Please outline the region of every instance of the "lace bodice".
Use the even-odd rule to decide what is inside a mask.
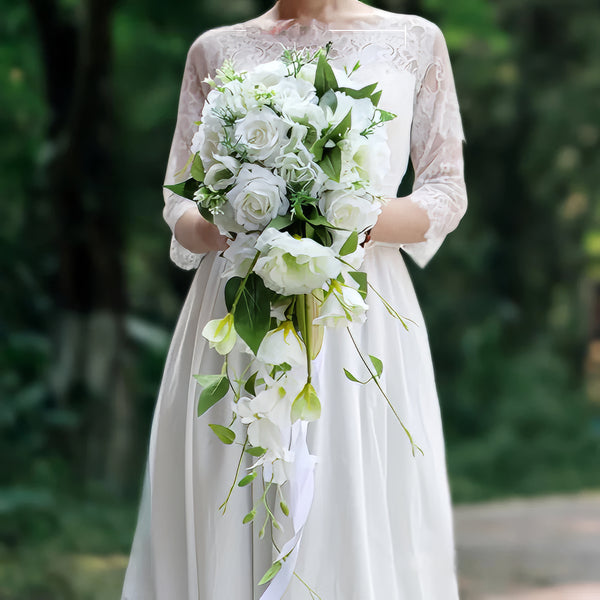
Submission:
[[[435,24],[421,17],[378,11],[373,18],[354,21],[350,27],[336,29],[316,20],[306,24],[284,22],[274,28],[266,28],[256,20],[207,30],[193,42],[187,53],[179,101],[177,120],[165,177],[165,185],[189,178],[189,167],[181,172],[189,157],[191,140],[210,86],[202,80],[213,73],[226,58],[232,58],[237,68],[247,69],[257,64],[275,59],[281,54],[283,47],[316,48],[332,41],[329,57],[336,66],[352,68],[358,59],[361,66],[352,77],[358,82],[378,81],[383,91],[379,106],[399,116],[386,124],[392,167],[385,193],[394,198],[411,157],[415,173],[415,181],[409,198],[427,211],[430,223],[423,242],[398,244],[423,268],[442,244],[447,234],[456,228],[468,206],[463,174],[462,144],[464,137],[452,71],[444,36]],[[172,231],[170,257],[182,269],[196,269],[203,255],[190,252],[179,243],[174,234],[176,221],[189,209],[197,210],[194,201],[180,197],[163,187],[165,205],[162,215]]]

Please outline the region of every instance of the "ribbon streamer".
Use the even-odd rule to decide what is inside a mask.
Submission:
[[[310,454],[307,443],[308,421],[297,420],[291,427],[291,449],[294,453],[294,468],[292,477],[288,479],[290,486],[290,500],[292,507],[292,518],[295,535],[285,543],[275,560],[280,560],[292,550],[290,554],[283,562],[282,566],[260,598],[260,600],[281,600],[293,576],[305,524],[308,518],[314,495],[314,473],[317,456]],[[317,380],[322,360],[322,351],[313,362],[313,378]]]

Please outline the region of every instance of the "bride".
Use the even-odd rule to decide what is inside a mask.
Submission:
[[[467,207],[462,158],[463,130],[446,43],[438,26],[422,18],[375,9],[356,0],[278,0],[268,12],[247,22],[212,29],[201,34],[190,47],[185,65],[175,130],[164,183],[178,182],[189,155],[191,141],[209,86],[203,80],[230,57],[239,70],[278,58],[283,46],[316,49],[331,41],[330,60],[339,68],[361,65],[353,76],[358,83],[378,81],[382,92],[380,106],[397,115],[386,127],[392,167],[385,188],[389,198],[365,245],[364,268],[372,284],[409,323],[407,331],[370,293],[367,322],[351,327],[360,349],[380,357],[385,365],[380,382],[423,453],[412,454],[405,433],[375,386],[354,384],[344,376],[343,368],[359,370],[359,359],[344,329],[326,331],[313,382],[323,405],[320,419],[308,425],[308,447],[319,458],[315,469],[314,498],[304,531],[293,578],[282,597],[286,600],[456,600],[458,596],[451,502],[439,405],[426,327],[405,262],[405,254],[424,268],[463,216]],[[259,524],[241,525],[241,519],[252,507],[258,484],[234,489],[225,515],[217,510],[228,491],[239,457],[214,436],[206,424],[227,422],[231,410],[221,401],[200,417],[195,414],[199,388],[192,375],[220,372],[222,358],[209,348],[201,333],[208,320],[224,316],[222,252],[229,240],[200,216],[195,203],[165,190],[164,218],[172,231],[170,257],[179,268],[196,270],[173,334],[155,407],[137,525],[122,592],[122,600],[255,600],[266,590],[257,584],[273,560],[270,533],[259,540]],[[416,175],[411,195],[396,197],[410,158]]]

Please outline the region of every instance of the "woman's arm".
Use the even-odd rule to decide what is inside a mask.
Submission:
[[[415,181],[410,196],[392,199],[383,208],[378,220],[371,233],[371,239],[385,242],[398,243],[415,261],[420,267],[424,267],[436,252],[449,232],[456,228],[467,208],[467,197],[464,179],[462,147],[464,136],[453,76],[448,51],[443,34],[437,26],[430,24],[428,60],[422,69],[421,84],[415,97],[411,135],[411,158],[415,173]]]
[[[188,49],[182,81],[177,114],[177,120],[163,184],[171,184],[184,181],[190,177],[190,159],[192,139],[197,129],[195,123],[200,119],[205,100],[205,95],[202,86],[208,85],[202,81],[207,74],[207,62],[203,39],[201,34]],[[199,265],[202,258],[207,252],[223,250],[227,247],[226,242],[227,238],[220,235],[218,228],[204,219],[200,214],[195,201],[179,196],[167,188],[163,188],[164,201],[163,218],[172,231],[170,251],[170,258],[179,267],[187,270],[195,268]]]
[[[400,243],[421,242],[425,240],[425,235],[430,223],[427,211],[411,201],[409,197],[391,198],[388,203],[384,205],[376,223],[370,232],[370,238],[377,241],[393,243]]]

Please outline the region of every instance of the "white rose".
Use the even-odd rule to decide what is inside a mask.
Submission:
[[[331,293],[325,299],[319,310],[319,316],[313,320],[313,324],[331,327],[343,327],[347,326],[348,322],[356,322],[363,323],[366,319],[366,313],[368,306],[364,301],[360,293],[355,289],[349,286],[334,282]]]
[[[227,279],[236,276],[242,277],[246,275],[251,264],[257,252],[255,245],[258,235],[257,233],[246,233],[242,232],[237,234],[236,238],[229,243],[229,247],[224,251],[223,255],[227,262],[221,276]]]
[[[317,133],[318,138],[321,133],[328,125],[327,116],[322,107],[315,103],[310,103],[300,102],[296,103],[288,102],[285,106],[285,110],[284,114],[295,122],[312,127]]]
[[[266,166],[271,166],[271,162],[280,152],[281,148],[289,142],[288,131],[290,126],[269,107],[264,106],[250,111],[234,124],[234,139],[246,148],[250,160],[263,162]]]
[[[259,84],[261,84],[268,88],[277,85],[287,74],[287,68],[279,59],[258,65],[247,73],[245,81],[252,86]]]
[[[274,165],[281,177],[288,183],[297,183],[312,182],[308,193],[314,196],[322,187],[327,177],[319,165],[314,161],[314,157],[305,147],[295,152],[290,152],[281,155],[275,159]]]
[[[314,84],[317,66],[315,63],[309,63],[302,66],[298,73],[297,77],[303,79],[312,84]]]
[[[257,105],[253,94],[244,83],[237,80],[232,80],[220,86],[220,89],[214,88],[207,94],[206,101],[217,118],[222,113],[239,117],[243,116],[249,109],[253,108]]]
[[[202,117],[202,121],[192,139],[191,150],[194,154],[199,152],[203,164],[206,170],[215,163],[214,156],[227,155],[227,149],[221,144],[224,134],[224,129],[220,120],[209,110],[203,110]],[[208,107],[205,103],[205,109]]]
[[[285,113],[285,107],[288,103],[294,105],[300,102],[305,103],[315,103],[319,100],[317,99],[315,86],[305,80],[292,77],[285,77],[270,89],[275,93],[273,100],[274,107],[279,111]]]
[[[366,138],[357,131],[353,130],[349,131],[345,139],[338,144],[342,151],[342,171],[340,180],[349,182],[360,181],[365,182],[368,188],[376,193],[381,191],[384,187],[390,166],[390,151],[387,142],[387,136],[383,127],[377,127],[372,135]]]
[[[376,222],[381,210],[380,204],[370,196],[358,190],[350,189],[332,190],[323,192],[319,202],[319,207],[326,218],[333,226],[349,230],[363,231],[373,226]]]
[[[267,169],[255,164],[244,163],[239,172],[234,186],[226,195],[234,212],[236,222],[248,230],[260,229],[267,225],[276,215],[287,213],[289,202],[286,197],[286,185],[284,180]]]
[[[267,228],[259,237],[256,243],[257,249],[264,253],[257,261],[254,270],[261,277],[268,288],[278,293],[289,295],[310,293],[314,289],[322,287],[326,281],[337,276],[341,270],[341,265],[331,248],[323,246],[315,241],[307,238],[297,239],[286,232],[280,232],[273,228]]]
[[[225,189],[234,183],[241,166],[238,160],[231,156],[220,156],[216,155],[213,157],[214,163],[208,169],[205,174],[204,180],[204,184],[211,187],[215,191]]]

